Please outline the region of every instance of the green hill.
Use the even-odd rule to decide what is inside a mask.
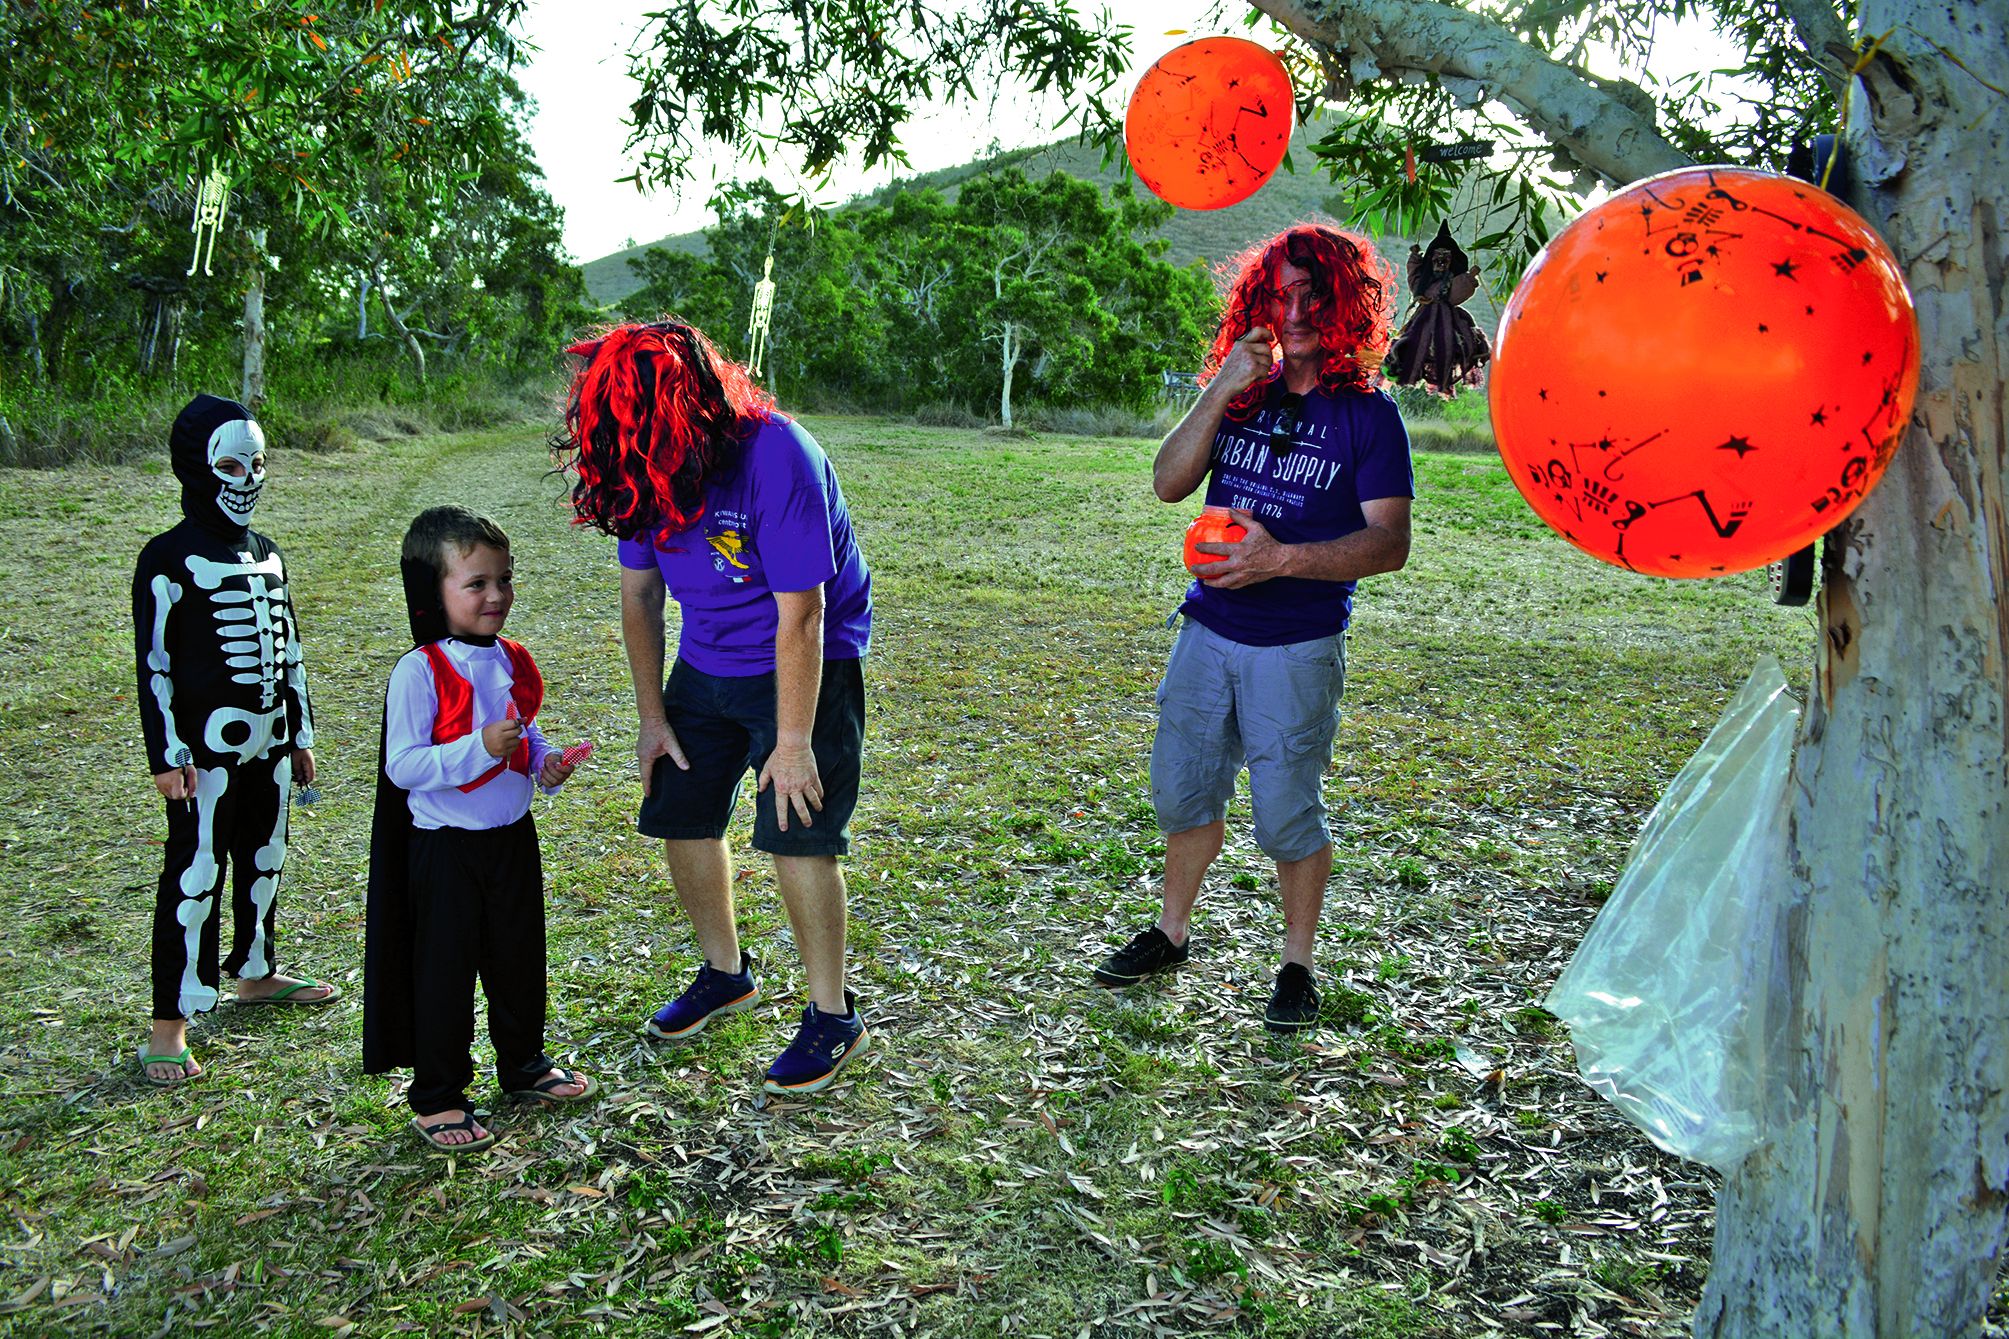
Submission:
[[[1308,146],[1322,132],[1316,127],[1299,126],[1290,153],[1296,172],[1281,171],[1250,199],[1216,211],[1179,210],[1158,233],[1168,244],[1166,259],[1177,265],[1199,260],[1212,268],[1258,240],[1300,221],[1334,221],[1340,186],[1327,178]],[[964,164],[899,180],[842,207],[878,205],[897,191],[932,188],[952,197],[961,182],[986,171],[1015,166],[1036,179],[1057,171],[1110,186],[1123,177],[1124,164],[1119,156],[1105,165],[1100,148],[1071,141],[981,157]],[[602,257],[583,266],[588,290],[595,302],[613,305],[640,286],[625,262],[651,247],[699,253],[706,247],[702,233],[684,233]],[[1401,280],[1410,238],[1388,236],[1375,241]],[[1467,305],[1477,322],[1489,329],[1496,323],[1497,307],[1483,288]],[[1472,220],[1456,227],[1468,248],[1474,236],[1490,229]]]

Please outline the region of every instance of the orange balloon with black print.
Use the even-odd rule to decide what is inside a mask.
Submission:
[[[1197,566],[1221,562],[1226,555],[1202,553],[1195,546],[1200,543],[1221,544],[1240,542],[1246,535],[1246,528],[1232,519],[1229,507],[1209,505],[1190,523],[1186,533],[1183,554],[1186,566],[1190,569]]]
[[[1243,38],[1213,37],[1182,44],[1156,61],[1140,80],[1128,104],[1124,128],[1125,147],[1134,172],[1150,191],[1177,207],[1197,210],[1222,208],[1251,196],[1274,174],[1288,149],[1295,113],[1291,81],[1280,59],[1269,49]]]
[[[1895,256],[1865,220],[1816,186],[1782,175],[1739,168],[1697,167],[1642,180],[1581,215],[1551,241],[1527,271],[1502,316],[1488,392],[1497,445],[1515,483],[1542,520],[1592,556],[1649,575],[1697,577],[1754,569],[1801,549],[1845,518],[1882,476],[1910,418],[1918,378],[1920,345],[1915,310]]]

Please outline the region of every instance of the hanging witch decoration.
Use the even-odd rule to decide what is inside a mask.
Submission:
[[[1389,379],[1404,385],[1422,384],[1441,397],[1452,398],[1460,385],[1476,385],[1491,354],[1489,341],[1462,306],[1477,291],[1477,278],[1465,253],[1452,238],[1447,223],[1443,223],[1427,248],[1410,247],[1406,276],[1416,304],[1385,359],[1384,370]]]

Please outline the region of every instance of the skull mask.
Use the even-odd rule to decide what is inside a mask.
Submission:
[[[220,482],[217,504],[231,524],[248,526],[265,481],[265,444],[262,430],[255,420],[246,418],[225,422],[211,434],[207,448],[210,469]]]
[[[238,536],[248,525],[264,485],[265,434],[246,408],[236,402],[198,394],[176,419],[170,438],[170,455],[174,471],[182,486],[182,511],[190,521],[228,536]]]

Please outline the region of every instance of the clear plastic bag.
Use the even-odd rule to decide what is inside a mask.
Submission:
[[[1662,1148],[1727,1172],[1764,1141],[1770,1113],[1778,1111],[1778,1039],[1787,915],[1796,900],[1780,858],[1787,827],[1787,784],[1798,712],[1777,662],[1767,656],[1757,667],[1700,748],[1663,795],[1641,831],[1618,884],[1544,1004],[1570,1026],[1580,1075]]]

